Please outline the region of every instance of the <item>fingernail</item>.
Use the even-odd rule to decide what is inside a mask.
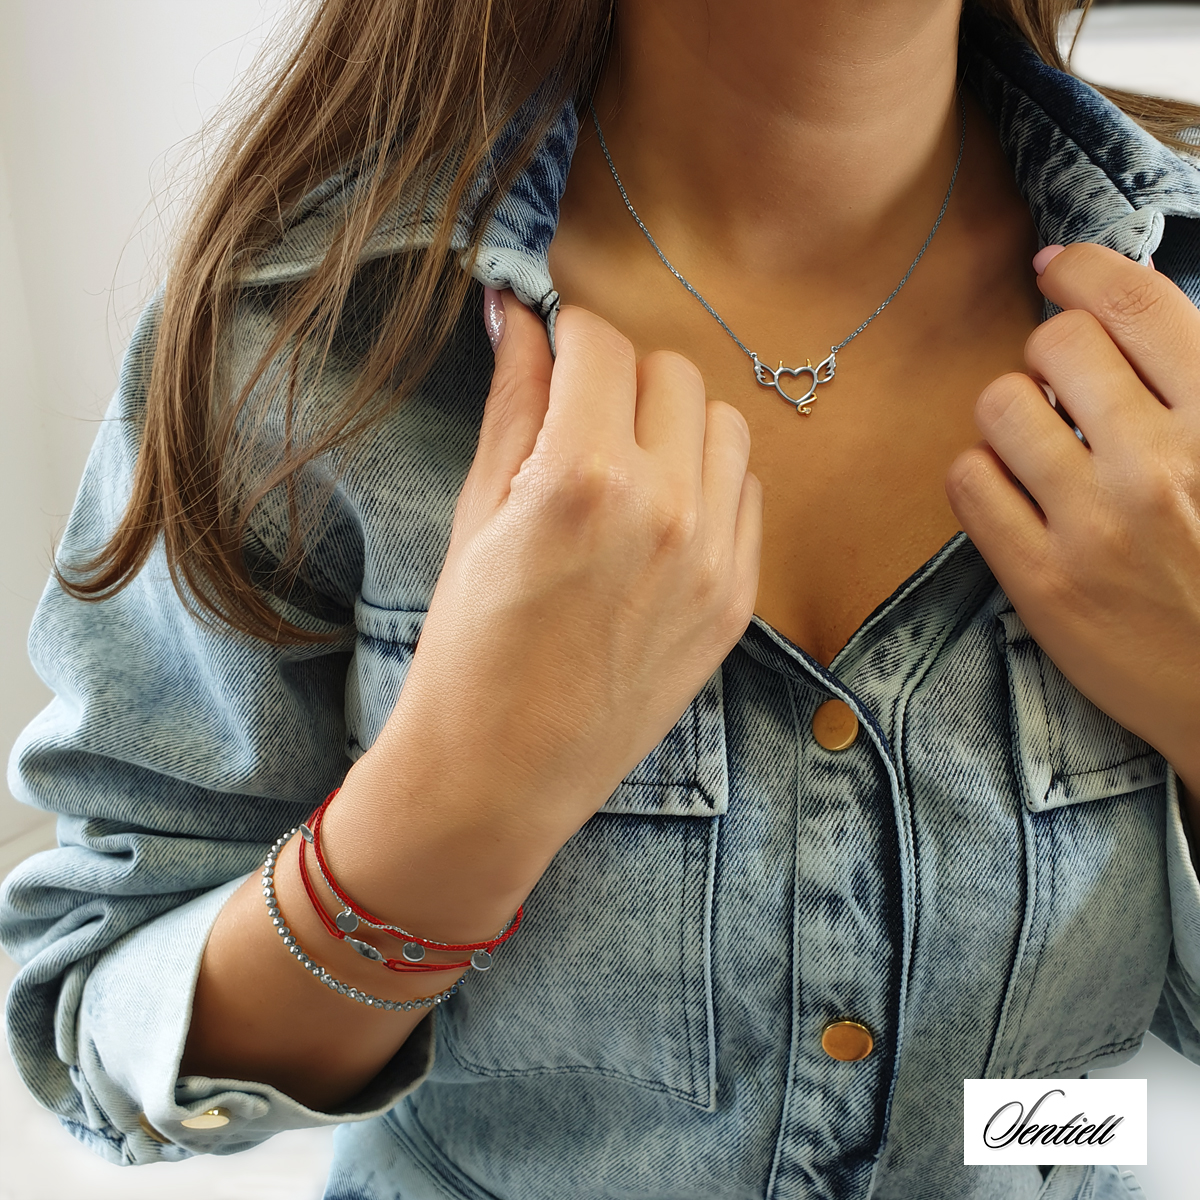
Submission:
[[[496,352],[503,336],[505,324],[505,312],[503,300],[500,292],[492,287],[484,286],[484,313],[485,325],[492,348]]]
[[[1038,275],[1042,275],[1051,260],[1064,251],[1064,246],[1055,244],[1046,246],[1035,255],[1032,261],[1033,268]]]
[[[1041,382],[1040,386],[1045,394],[1049,403],[1052,407],[1057,408],[1057,398],[1055,392],[1048,383]]]
[[[1152,256],[1148,256],[1148,265],[1151,270],[1155,272],[1156,268]]]

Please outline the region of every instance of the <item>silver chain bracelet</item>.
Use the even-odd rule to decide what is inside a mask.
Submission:
[[[299,944],[287,925],[279,907],[274,886],[275,863],[282,849],[299,831],[298,826],[279,838],[268,853],[262,871],[262,892],[272,924],[291,954],[303,968],[332,990],[367,1006],[387,1011],[410,1011],[418,1009],[430,1009],[445,1002],[460,989],[469,972],[465,973],[451,986],[435,996],[405,1001],[393,1001],[374,996],[337,979],[310,958]]]

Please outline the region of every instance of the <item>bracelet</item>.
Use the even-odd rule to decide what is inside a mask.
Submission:
[[[473,964],[469,961],[440,964],[415,963],[407,958],[397,960],[388,958],[372,944],[353,937],[337,925],[330,917],[314,891],[308,873],[306,851],[307,841],[302,836],[298,841],[298,859],[300,875],[310,903],[328,933],[333,937],[344,942],[363,957],[380,963],[388,969],[400,973],[447,970],[458,968],[470,969]],[[421,958],[425,950],[421,947]]]
[[[389,1011],[410,1011],[416,1009],[430,1009],[445,1002],[460,989],[466,978],[466,973],[452,985],[437,995],[405,1001],[393,1001],[374,996],[335,978],[324,968],[315,963],[304,951],[287,925],[280,908],[274,886],[274,874],[276,859],[289,839],[300,830],[296,827],[278,839],[268,853],[262,871],[262,891],[274,927],[289,951],[303,968],[332,990],[367,1006]]]
[[[490,968],[494,949],[518,931],[523,917],[523,906],[519,907],[515,915],[494,938],[479,942],[461,944],[445,943],[419,937],[400,927],[386,923],[356,905],[337,883],[328,868],[320,843],[320,832],[325,812],[340,789],[334,789],[306,823],[300,825],[299,830],[305,841],[313,846],[319,870],[326,885],[345,907],[333,920],[342,933],[352,933],[361,922],[376,930],[405,941],[401,952],[408,963],[419,963],[425,956],[425,948],[471,953],[470,964],[476,970],[485,971]],[[325,913],[310,891],[310,900]],[[374,957],[367,952],[359,951],[369,957]]]

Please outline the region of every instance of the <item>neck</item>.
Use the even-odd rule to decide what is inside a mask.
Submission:
[[[956,86],[959,0],[661,0],[621,0],[616,41],[595,99],[605,136],[633,201],[651,229],[679,243],[702,240],[748,266],[804,269],[835,247],[865,252],[891,229],[921,222],[945,187],[957,147]],[[590,122],[585,122],[580,143],[587,169],[600,188],[608,169],[594,146]],[[629,220],[621,208],[611,207],[613,220]]]

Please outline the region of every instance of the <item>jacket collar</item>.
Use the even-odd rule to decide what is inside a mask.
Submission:
[[[969,9],[963,25],[967,78],[995,125],[1018,186],[1029,206],[1043,244],[1099,243],[1143,263],[1159,245],[1165,216],[1200,217],[1200,168],[1166,148],[1091,86],[1044,63],[1032,48],[994,20]]]
[[[1166,216],[1200,217],[1200,162],[1172,153],[1085,82],[1044,64],[1031,47],[995,20],[970,7],[963,20],[963,57],[967,78],[994,124],[1044,244],[1101,243],[1143,263],[1160,243]],[[546,318],[552,334],[559,301],[548,269],[548,252],[578,133],[576,113],[569,104],[560,112],[534,158],[490,219],[471,269],[478,281],[500,289],[511,288],[518,298]],[[300,279],[315,269],[338,225],[340,211],[356,183],[352,174],[336,175],[304,199],[288,232],[242,276],[247,285],[267,285]],[[413,210],[399,209],[381,225],[366,247],[364,260],[417,247],[428,242],[428,227]],[[465,251],[467,233],[461,228],[456,244]]]

